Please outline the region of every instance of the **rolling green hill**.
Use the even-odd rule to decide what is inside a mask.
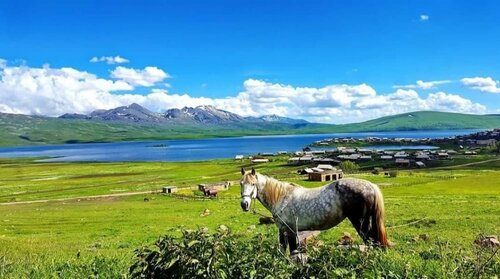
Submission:
[[[485,129],[500,128],[500,115],[480,115],[453,113],[445,112],[423,111],[414,112],[390,116],[375,119],[364,122],[337,126],[335,129],[349,131],[385,131],[408,130],[433,130],[456,129]]]
[[[64,119],[45,117],[8,114],[0,114],[0,145],[5,146],[41,144],[75,143],[82,142],[103,142],[145,140],[218,137],[254,135],[291,134],[320,133],[381,131],[412,130],[463,129],[491,129],[500,127],[500,115],[474,115],[438,112],[414,112],[380,118],[359,123],[340,125],[308,123],[293,124],[270,122],[260,123],[206,124],[167,123],[149,124],[132,124],[116,122],[72,119]]]

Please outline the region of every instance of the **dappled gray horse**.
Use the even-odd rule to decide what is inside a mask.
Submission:
[[[347,217],[365,243],[372,243],[384,247],[388,246],[388,242],[384,222],[384,206],[382,194],[377,186],[369,181],[351,178],[339,180],[318,188],[305,188],[295,184],[279,181],[273,178],[257,173],[253,169],[247,173],[242,167],[241,172],[243,176],[240,183],[241,187],[241,206],[244,211],[249,211],[252,199],[257,198],[272,214],[278,226],[280,245],[284,251],[289,244],[291,254],[295,253],[299,245],[297,233],[301,231],[324,230],[334,227]]]

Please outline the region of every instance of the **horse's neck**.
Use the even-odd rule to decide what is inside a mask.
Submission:
[[[289,190],[288,187],[293,187],[290,185],[285,185],[280,181],[271,181],[272,178],[265,176],[266,175],[257,174],[258,176],[257,193],[257,197],[260,202],[269,210],[274,213],[276,207],[283,197],[283,196],[278,197],[280,198],[272,197],[269,192],[277,189],[271,189],[274,187],[285,187],[285,189],[280,189],[281,195],[283,195]]]

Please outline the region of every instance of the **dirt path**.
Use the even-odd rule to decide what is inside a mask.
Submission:
[[[80,200],[99,199],[101,198],[120,197],[137,195],[159,193],[154,191],[148,190],[150,191],[132,192],[127,192],[111,194],[100,195],[84,196],[77,197],[63,198],[50,199],[36,200],[27,201],[11,202],[0,203],[0,206],[5,205],[17,205],[24,204],[43,203],[55,201],[63,201]]]
[[[500,160],[500,158],[494,158],[496,159],[491,159],[483,161],[469,163],[457,165],[447,166],[443,167],[431,168],[434,169],[442,169],[457,168],[466,166],[477,165]]]

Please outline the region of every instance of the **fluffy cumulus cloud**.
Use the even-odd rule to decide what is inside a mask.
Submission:
[[[103,56],[99,57],[93,57],[88,61],[92,63],[104,62],[107,64],[118,64],[127,63],[131,62],[127,59],[119,56]]]
[[[425,14],[421,14],[420,17],[420,21],[428,21],[429,20],[429,16]]]
[[[427,81],[417,80],[415,84],[403,85],[394,85],[393,88],[412,89],[417,89],[417,88],[426,90],[431,89],[433,89],[437,87],[437,85],[445,84],[453,82],[450,80],[443,80],[431,81]]]
[[[335,123],[343,123],[354,122],[394,114],[422,110],[433,110],[470,113],[486,113],[486,107],[455,94],[450,94],[442,92],[432,93],[423,99],[415,90],[399,89],[389,94],[378,94],[373,88],[366,84],[354,85],[332,85],[319,88],[308,88],[277,84],[254,80],[247,80],[245,84],[245,91],[239,94],[238,97],[244,95],[250,100],[251,111],[258,114],[267,113],[279,113],[285,111],[282,115],[305,118],[312,121]],[[268,102],[267,98],[279,98],[272,102]]]
[[[471,78],[465,78],[461,79],[462,84],[475,90],[477,90],[488,93],[500,93],[500,81],[497,81],[490,77],[473,77]]]
[[[128,68],[121,66],[117,66],[111,73],[111,77],[121,80],[133,85],[138,86],[150,87],[161,81],[162,81],[170,77],[170,75],[162,70],[156,67],[149,66],[143,69],[138,69]]]
[[[0,112],[56,116],[66,113],[88,113],[96,109],[107,109],[130,104],[135,102],[153,111],[163,111],[169,108],[180,108],[187,106],[210,105],[245,116],[256,116],[270,114],[301,118],[316,122],[339,123],[357,122],[391,114],[422,110],[433,110],[472,113],[486,113],[486,107],[458,95],[441,92],[432,93],[425,97],[420,96],[414,89],[397,89],[394,93],[380,94],[373,88],[366,84],[351,85],[345,84],[337,84],[320,87],[299,87],[253,79],[244,80],[242,91],[232,96],[220,98],[194,97],[188,94],[174,94],[153,86],[148,94],[137,94],[132,92],[138,86],[147,87],[152,86],[169,77],[167,73],[155,67],[147,67],[142,70],[118,67],[111,73],[111,78],[102,78],[90,73],[72,68],[63,68],[15,66],[8,66],[6,62],[0,61]]]

